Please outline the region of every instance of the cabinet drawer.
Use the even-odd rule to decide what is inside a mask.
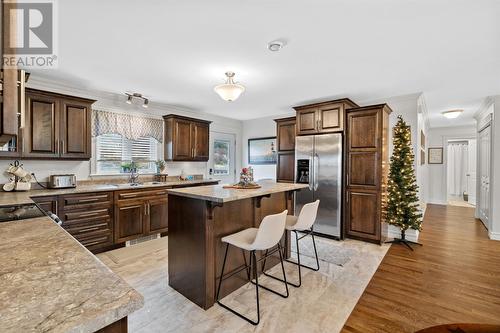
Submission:
[[[112,192],[100,192],[96,193],[91,193],[68,195],[60,196],[60,206],[61,210],[83,209],[87,209],[91,206],[111,206],[113,198]]]
[[[81,244],[87,248],[92,251],[98,249],[102,247],[109,246],[113,244],[112,234],[109,232],[97,232],[90,234],[90,233],[79,235],[73,235]]]
[[[63,228],[67,231],[74,236],[87,233],[93,233],[97,231],[107,231],[111,234],[112,222],[111,218],[107,217],[105,218],[91,219],[83,221],[80,220],[78,221],[63,222]]]
[[[118,200],[137,199],[149,197],[155,197],[167,195],[167,188],[159,188],[157,189],[152,190],[150,189],[146,190],[124,191],[115,192],[115,198]]]
[[[99,208],[101,209],[84,210],[80,210],[76,211],[76,210],[65,212],[59,216],[66,222],[74,220],[84,220],[96,218],[110,218],[112,214],[111,208]]]

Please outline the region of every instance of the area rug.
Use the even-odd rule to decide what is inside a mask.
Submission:
[[[355,249],[343,247],[341,242],[336,241],[315,236],[317,253],[320,260],[340,266],[347,264],[356,253]],[[307,236],[299,241],[299,244],[301,256],[301,260],[303,261],[303,256],[310,257],[304,259],[308,262],[303,262],[303,264],[311,265],[310,258],[315,258],[314,249],[311,236]],[[295,235],[292,233],[291,243],[292,258],[296,258],[296,246]],[[315,265],[315,260],[311,262]]]

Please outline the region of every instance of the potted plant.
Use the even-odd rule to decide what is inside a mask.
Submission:
[[[121,165],[121,172],[124,173],[129,173],[131,170],[133,166],[133,163],[131,162],[123,162]]]
[[[165,161],[163,160],[159,160],[155,161],[156,166],[156,170],[158,174],[160,174],[164,173],[166,165]]]

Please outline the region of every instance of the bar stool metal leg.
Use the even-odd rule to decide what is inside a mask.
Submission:
[[[263,274],[276,280],[283,282],[285,285],[286,293],[282,294],[276,291],[266,287],[267,286],[260,285],[260,287],[277,295],[286,299],[289,295],[288,283],[286,279],[286,274],[284,268],[283,257],[281,251],[281,246],[278,242],[278,250],[280,259],[280,263],[282,268],[283,279],[277,278],[266,273],[265,270],[265,264],[269,255],[269,250],[266,250],[264,257],[260,259],[263,260],[263,264],[261,268]],[[252,280],[251,283],[255,284]],[[273,252],[271,254],[275,252],[273,250]]]
[[[255,251],[251,251],[250,256],[250,271],[253,266],[253,272],[255,275],[256,281],[255,285],[256,289],[256,298],[257,316],[257,320],[255,321],[245,316],[234,310],[228,306],[220,302],[219,297],[221,287],[222,283],[225,265],[227,257],[228,250],[229,244],[227,244],[224,258],[223,263],[221,275],[217,291],[216,298],[217,303],[222,307],[243,319],[254,325],[258,325],[260,321],[260,316],[259,293],[259,289],[257,273],[257,269]],[[245,270],[247,267],[245,265]]]
[[[313,229],[311,227],[311,230],[305,231],[303,232],[306,234],[300,237],[298,236],[298,232],[294,230],[296,236],[297,252],[297,256],[299,260],[297,262],[286,259],[285,260],[290,263],[297,264],[301,267],[307,268],[314,271],[318,271],[320,267],[319,264],[319,260],[315,241]],[[309,235],[311,235],[313,243],[313,246],[315,254],[316,264],[316,268],[309,266],[301,264],[300,263],[300,252],[298,244],[298,241]]]

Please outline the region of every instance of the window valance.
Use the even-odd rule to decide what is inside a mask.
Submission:
[[[96,137],[103,134],[119,134],[128,139],[133,140],[143,137],[153,137],[162,143],[163,133],[163,120],[145,117],[98,110],[92,110],[92,136]]]

